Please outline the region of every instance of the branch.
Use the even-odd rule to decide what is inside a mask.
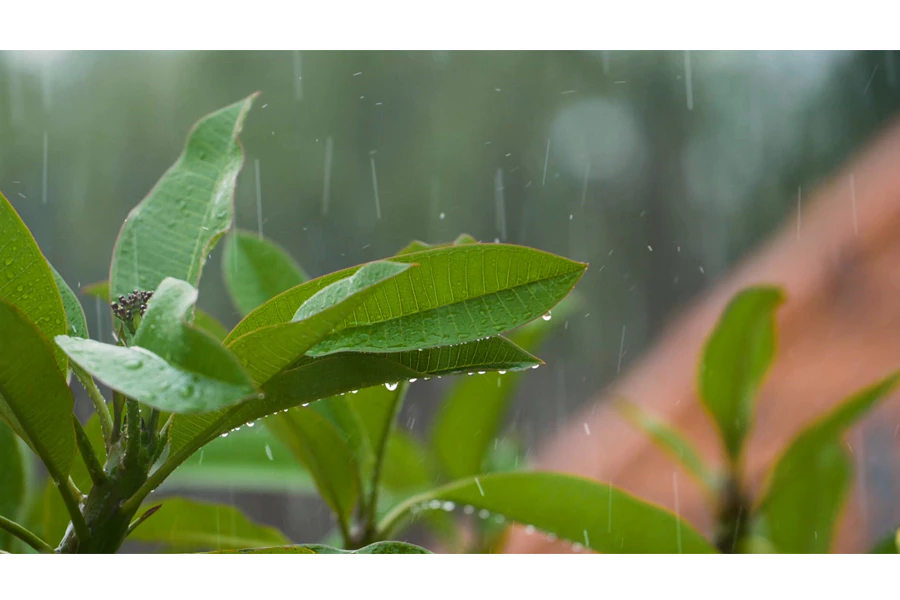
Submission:
[[[113,426],[113,422],[105,399],[102,395],[92,377],[74,362],[69,362],[74,374],[88,394],[96,410],[100,423],[104,438],[108,446],[112,444]]]
[[[86,432],[77,417],[73,413],[73,419],[75,427],[76,441],[80,453],[86,466],[91,479],[95,485],[101,484],[106,481],[107,477],[91,444]]]

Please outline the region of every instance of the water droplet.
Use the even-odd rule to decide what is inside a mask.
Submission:
[[[412,383],[417,381],[417,379],[415,378],[411,378],[410,380],[409,378],[409,383]]]
[[[226,433],[222,433],[220,437],[225,438],[228,436],[228,432],[224,432]]]
[[[351,394],[356,394],[360,391],[358,390],[353,390],[352,389]]]
[[[536,369],[540,366],[536,364],[531,367],[532,369]]]
[[[138,359],[128,359],[122,364],[128,369],[136,369],[140,368],[143,364],[142,360]]]
[[[500,375],[504,375],[508,372],[505,370],[499,370],[498,373]]]
[[[187,384],[178,391],[182,397],[187,398],[194,394],[194,388],[192,384]]]
[[[430,501],[428,507],[431,509],[439,509],[441,506],[441,501],[436,499]]]
[[[483,519],[487,519],[490,515],[489,511],[485,509],[481,509],[478,514],[479,518]]]
[[[250,428],[254,427],[255,423],[253,422],[249,422],[251,423],[247,423],[247,427],[252,427]]]
[[[393,382],[395,383],[386,383],[384,384],[385,386],[388,391],[392,391],[396,390],[398,386],[398,382]]]
[[[470,505],[466,505],[465,507],[464,505],[463,512],[468,515],[474,514],[475,510],[474,506]]]
[[[525,529],[525,533],[528,535],[533,535],[535,532],[536,528],[532,525],[528,525]]]
[[[442,507],[444,511],[451,512],[455,509],[455,503],[451,501],[447,501],[443,503]]]
[[[444,212],[441,212],[439,216],[440,221],[441,220],[444,220],[446,215],[445,214]]]
[[[483,375],[487,372],[485,371],[478,371],[479,376],[480,375]]]
[[[270,461],[273,461],[274,459],[272,451],[268,443],[266,443],[265,448],[266,455]]]
[[[548,312],[541,316],[544,321],[548,321],[551,320],[552,316],[550,311],[548,311]]]

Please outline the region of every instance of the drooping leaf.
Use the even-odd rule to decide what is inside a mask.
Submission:
[[[767,491],[758,512],[764,517],[767,535],[779,553],[820,553],[829,552],[833,531],[852,478],[852,464],[841,438],[843,433],[893,390],[900,376],[894,375],[853,395],[828,414],[805,429],[792,441],[773,469]]]
[[[315,485],[310,475],[298,462],[289,450],[264,426],[258,425],[254,427],[244,427],[223,437],[218,437],[194,454],[167,479],[161,489],[209,489],[293,493],[307,495],[315,493]]]
[[[256,383],[262,385],[280,371],[303,356],[312,347],[326,336],[349,314],[363,305],[410,267],[408,264],[380,261],[365,265],[351,276],[337,281],[323,288],[306,300],[297,310],[291,322],[265,327],[226,342],[230,350],[235,353]]]
[[[218,550],[282,544],[290,543],[285,535],[274,528],[253,522],[237,509],[230,506],[170,497],[151,504],[162,504],[158,511],[134,529],[128,540],[161,545],[172,550],[185,551],[214,549]],[[152,506],[148,504],[139,514]]]
[[[719,478],[716,473],[709,468],[688,440],[684,438],[680,432],[650,414],[632,402],[620,402],[617,407],[621,415],[636,427],[649,436],[654,443],[678,461],[701,485],[708,494],[713,494],[719,485]]]
[[[226,328],[217,320],[213,316],[199,308],[195,308],[194,321],[193,323],[195,327],[208,333],[221,342],[224,340],[228,332]],[[102,281],[80,288],[84,295],[95,297],[105,302],[109,302],[109,286],[107,281]]]
[[[221,434],[271,414],[305,403],[373,386],[426,377],[439,376],[461,372],[502,369],[509,370],[529,368],[538,365],[539,361],[502,337],[497,337],[452,347],[391,354],[343,353],[316,359],[304,359],[272,379],[263,388],[265,398],[245,402],[240,405],[202,415],[176,415],[170,430],[170,450],[168,462],[170,467],[178,464],[195,451]]]
[[[449,390],[441,403],[431,429],[430,437],[431,447],[444,473],[452,480],[481,473],[488,448],[498,434],[509,405],[525,373],[506,373],[501,371],[478,377],[468,377],[459,381]],[[509,334],[510,340],[529,352],[535,352],[551,332],[563,324],[579,302],[571,296],[561,301],[557,308],[555,321],[538,320],[528,324]]]
[[[530,525],[537,529],[603,553],[715,553],[711,544],[690,525],[676,515],[609,485],[570,475],[545,472],[512,472],[491,474],[457,481],[409,499],[384,518],[381,527],[389,533],[393,526],[414,510],[442,509],[445,502],[453,502],[456,506],[467,505],[524,525]]]
[[[17,520],[23,508],[26,491],[26,461],[28,457],[22,454],[17,437],[14,433],[4,422],[0,420],[0,515],[12,520]],[[9,551],[12,536],[4,531],[0,531],[0,549]]]
[[[58,335],[57,342],[75,363],[110,387],[157,409],[173,412],[205,412],[233,404],[258,394],[235,357],[216,340],[188,324],[186,320],[197,297],[197,291],[185,282],[167,277],[160,285],[150,302],[130,347],[122,347]]]
[[[127,294],[135,289],[152,291],[167,277],[174,277],[197,287],[203,266],[214,244],[231,226],[233,215],[233,197],[236,179],[243,163],[243,153],[238,137],[255,95],[207,115],[195,124],[188,137],[184,151],[143,200],[131,211],[122,227],[114,249],[110,278],[111,297]]]
[[[66,332],[66,313],[51,269],[30,232],[7,199],[0,192],[0,301],[5,301],[14,306],[26,316],[48,340]],[[52,348],[59,371],[66,374],[67,359],[60,349]]]
[[[220,553],[259,554],[432,554],[427,549],[404,542],[385,541],[375,543],[353,551],[339,549],[334,547],[318,544],[294,545],[277,547],[257,548],[251,548],[232,551],[224,551]]]
[[[75,440],[72,420],[73,398],[55,358],[53,349],[42,333],[18,308],[0,299],[0,329],[3,333],[3,341],[0,345],[0,415],[42,460],[54,481],[64,481],[70,470],[75,452]]]
[[[67,334],[74,337],[90,338],[88,331],[85,315],[82,307],[77,297],[56,269],[51,265],[49,265],[58,288],[67,321]]]
[[[315,411],[308,408],[298,407],[287,412],[269,417],[265,422],[272,431],[306,468],[312,476],[323,499],[344,523],[348,522],[360,493],[360,483],[358,470],[353,455],[336,428]]]
[[[308,276],[286,251],[273,242],[250,232],[235,230],[226,238],[222,260],[223,277],[229,293],[235,305],[243,316],[277,295],[308,280]]]
[[[774,357],[776,344],[775,311],[785,298],[781,289],[770,287],[751,287],[740,292],[729,303],[705,345],[699,371],[699,384],[702,403],[714,417],[720,431],[726,450],[732,459],[739,457],[744,439],[751,425],[755,395]]]

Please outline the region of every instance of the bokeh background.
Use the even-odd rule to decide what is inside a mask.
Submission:
[[[0,52],[0,187],[31,229],[47,256],[74,288],[106,278],[113,244],[123,219],[180,153],[188,129],[201,115],[261,90],[242,136],[247,158],[235,197],[237,225],[276,240],[314,276],[392,254],[413,239],[444,243],[462,233],[540,248],[591,264],[579,287],[585,304],[540,352],[548,366],[527,374],[508,425],[531,448],[559,428],[578,405],[597,395],[651,343],[674,314],[776,228],[816,184],[895,116],[900,105],[900,56],[888,52],[303,52]],[[313,542],[331,528],[326,509],[313,498],[232,493],[228,496],[256,519],[281,527],[294,539]],[[206,264],[199,305],[230,327],[239,319],[222,285],[219,248]],[[413,385],[400,424],[416,431],[425,430],[446,380]],[[110,338],[109,312],[87,299],[84,305],[94,337]]]

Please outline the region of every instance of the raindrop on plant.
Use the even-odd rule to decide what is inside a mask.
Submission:
[[[384,384],[385,386],[388,391],[392,391],[396,390],[398,386],[398,382],[393,382],[395,383],[386,383]]]
[[[544,321],[548,321],[551,320],[552,316],[550,311],[548,311],[548,312],[541,316]]]

